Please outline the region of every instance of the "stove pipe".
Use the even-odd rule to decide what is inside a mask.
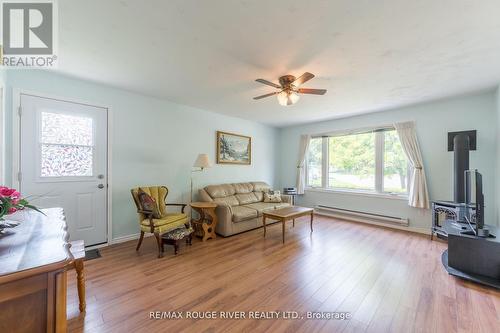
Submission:
[[[460,133],[455,136],[453,140],[454,160],[454,201],[457,203],[465,203],[465,171],[469,169],[469,161],[470,139],[468,135],[464,133]]]

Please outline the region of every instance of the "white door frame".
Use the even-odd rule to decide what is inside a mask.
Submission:
[[[21,95],[28,95],[38,97],[79,104],[106,109],[107,111],[107,155],[106,169],[107,177],[107,200],[106,204],[107,208],[107,224],[106,243],[96,246],[90,248],[95,248],[107,246],[111,244],[113,239],[112,230],[112,177],[111,173],[112,167],[112,146],[111,142],[112,134],[112,125],[110,120],[112,119],[112,108],[101,104],[78,99],[58,96],[16,88],[13,88],[12,105],[13,108],[12,113],[13,117],[12,138],[13,149],[12,154],[12,184],[14,188],[19,188],[20,184],[18,177],[20,169],[20,145],[21,125],[19,111],[21,104]]]
[[[6,164],[5,159],[5,125],[4,121],[5,117],[4,102],[5,101],[4,94],[4,87],[2,83],[0,83],[0,184],[4,185],[5,179],[5,168]]]

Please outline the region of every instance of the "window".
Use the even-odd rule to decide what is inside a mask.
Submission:
[[[333,188],[339,188],[369,190],[375,190],[375,146],[374,133],[364,133],[362,134],[328,137],[328,187]]]
[[[406,194],[408,190],[408,162],[396,132],[392,127],[357,133],[313,138],[310,143],[307,159],[307,183],[308,187],[380,193]]]
[[[92,176],[93,167],[93,123],[92,118],[79,116],[73,116],[48,112],[41,112],[41,119],[40,147],[41,153],[41,168],[40,173],[42,177]]]

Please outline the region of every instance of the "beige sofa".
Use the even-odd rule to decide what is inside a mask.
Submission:
[[[282,195],[282,203],[267,203],[263,202],[264,192],[270,191],[270,186],[264,182],[249,182],[247,183],[224,184],[218,185],[211,185],[199,190],[200,201],[213,202],[217,203],[216,214],[218,218],[218,222],[216,228],[217,233],[224,236],[229,236],[249,230],[257,228],[262,226],[262,212],[266,210],[271,210],[291,206],[292,196]]]

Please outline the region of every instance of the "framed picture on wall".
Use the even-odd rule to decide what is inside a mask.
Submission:
[[[247,136],[230,133],[227,132],[217,131],[217,152],[216,152],[218,164],[238,164],[251,165],[251,137]]]

